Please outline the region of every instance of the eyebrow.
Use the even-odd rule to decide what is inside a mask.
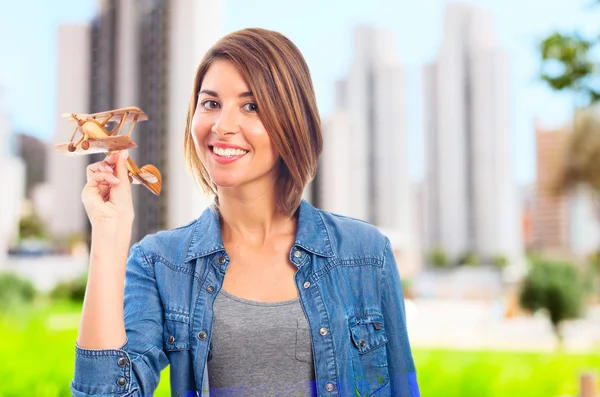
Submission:
[[[206,94],[210,96],[219,97],[218,93],[214,91],[206,89],[204,89],[200,91],[199,94]],[[240,98],[253,97],[253,93],[250,91],[245,91],[247,92],[242,92],[239,96]]]

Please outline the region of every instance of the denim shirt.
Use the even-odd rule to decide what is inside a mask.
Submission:
[[[302,200],[299,209],[296,239],[288,257],[297,268],[295,280],[301,303],[309,324],[314,355],[315,385],[319,397],[384,396],[419,397],[415,368],[406,329],[404,303],[399,274],[388,238],[370,224],[319,210]],[[198,219],[183,227],[147,236],[131,248],[125,277],[124,314],[127,342],[118,349],[91,350],[76,346],[74,379],[71,385],[72,396],[152,396],[158,384],[161,371],[169,364],[172,396],[210,396],[206,361],[210,359],[214,301],[221,288],[230,261],[221,238],[219,218],[214,208],[208,207]]]

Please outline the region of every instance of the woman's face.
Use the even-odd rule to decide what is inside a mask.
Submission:
[[[229,60],[216,60],[209,68],[202,82],[192,123],[192,134],[198,156],[211,178],[218,188],[233,188],[259,181],[274,183],[276,176],[276,165],[279,157],[259,116],[254,97],[245,80]]]

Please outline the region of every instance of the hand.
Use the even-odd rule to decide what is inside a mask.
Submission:
[[[131,227],[134,217],[133,205],[131,193],[131,188],[126,164],[128,152],[124,150],[110,155],[103,161],[90,164],[86,169],[87,182],[82,192],[82,199],[88,217],[92,226],[102,226],[106,224],[115,225],[121,225],[125,227]]]

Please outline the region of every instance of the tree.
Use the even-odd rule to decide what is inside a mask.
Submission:
[[[573,93],[575,101],[577,107],[585,107],[600,100],[600,93],[596,87],[597,83],[594,78],[598,72],[593,56],[593,50],[599,42],[583,38],[579,33],[567,34],[558,32],[554,32],[540,43],[541,67],[540,78],[552,89],[556,91],[564,91]]]
[[[473,267],[479,266],[480,262],[480,259],[476,252],[470,251],[468,251],[464,253],[464,254],[457,258],[456,263],[457,266],[465,265]]]
[[[596,216],[600,222],[600,57],[600,36],[588,38],[576,31],[571,33],[554,32],[540,42],[539,51],[541,63],[540,78],[554,91],[571,93],[573,97],[574,109],[572,128],[563,164],[552,189],[556,193],[563,193],[578,185],[587,187],[594,200],[596,207]],[[600,0],[593,0],[592,6],[600,6]]]
[[[570,262],[536,259],[532,261],[530,269],[521,286],[519,300],[521,307],[532,312],[543,310],[547,313],[557,340],[557,344],[560,348],[563,343],[562,326],[565,320],[577,318],[582,315],[584,303],[584,284],[579,270]]]
[[[7,312],[7,311],[14,310],[18,311],[24,304],[28,304],[32,302],[36,295],[36,290],[34,286],[31,282],[12,273],[2,272],[0,275],[0,316]]]
[[[43,223],[41,219],[34,215],[29,215],[21,218],[19,224],[19,235],[21,239],[34,238],[39,238],[41,239],[46,238],[47,234]]]
[[[448,259],[447,255],[443,249],[438,247],[431,250],[427,255],[429,263],[436,268],[440,269],[441,268],[445,268],[449,267],[450,263]]]
[[[492,257],[492,265],[498,269],[501,270],[505,269],[508,264],[508,257],[505,255],[501,254],[497,254]]]

